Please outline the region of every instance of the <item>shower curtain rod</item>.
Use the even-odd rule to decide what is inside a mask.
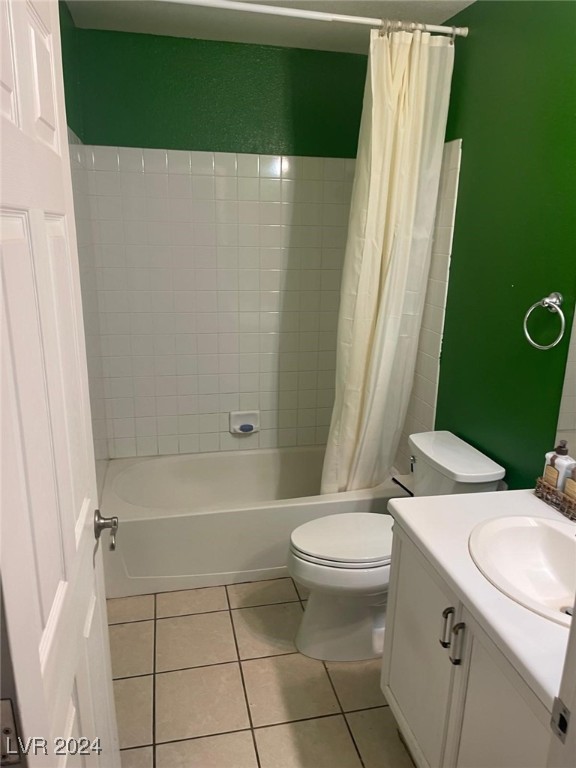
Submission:
[[[335,14],[300,9],[241,2],[237,0],[161,0],[165,2],[187,5],[207,7],[220,9],[280,16],[316,21],[338,22],[363,25],[373,27],[383,27],[389,25],[390,31],[396,27],[406,30],[416,30],[448,34],[457,36],[468,37],[468,27],[451,27],[409,22],[391,21],[374,18]]]

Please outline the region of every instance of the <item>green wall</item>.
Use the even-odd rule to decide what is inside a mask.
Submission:
[[[90,144],[240,152],[355,157],[362,104],[367,58],[360,55],[188,39],[160,36],[70,28],[71,18],[65,18],[66,32],[63,37],[66,97],[69,119],[81,127],[83,141]],[[81,85],[80,92],[76,87],[76,72]],[[82,120],[75,120],[80,111]]]
[[[522,332],[523,316],[529,306],[553,290],[563,292],[569,329],[576,291],[576,59],[576,4],[572,2],[477,2],[447,23],[470,26],[470,37],[456,42],[456,60],[447,138],[463,138],[462,165],[441,364],[436,428],[451,430],[504,465],[511,488],[531,487],[542,468],[544,452],[553,447],[570,331],[560,346],[550,351],[539,351],[527,345]],[[540,343],[550,343],[559,328],[559,319],[539,309],[531,326]]]
[[[78,46],[78,37],[77,30],[67,5],[63,2],[59,2],[61,43],[67,119],[68,126],[84,141],[84,134],[82,116],[80,76],[80,70],[78,63],[80,54]]]
[[[463,138],[463,159],[442,358],[436,427],[453,431],[505,465],[510,487],[530,487],[541,470],[544,452],[553,445],[568,341],[546,353],[530,348],[522,334],[522,318],[529,305],[555,289],[564,292],[569,324],[576,292],[576,144],[574,137],[576,110],[576,4],[572,2],[504,2],[479,0],[451,21],[471,28],[468,39],[458,40],[447,138]],[[366,56],[77,29],[61,2],[64,71],[69,125],[89,144],[355,157],[366,67]],[[545,343],[557,329],[557,319],[541,310],[534,319],[534,334]]]

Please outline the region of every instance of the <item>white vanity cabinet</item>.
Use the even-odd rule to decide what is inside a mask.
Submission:
[[[390,591],[382,673],[382,688],[405,740],[419,768],[542,768],[545,764],[551,730],[548,726],[550,715],[544,706],[432,566],[399,527],[395,524]]]

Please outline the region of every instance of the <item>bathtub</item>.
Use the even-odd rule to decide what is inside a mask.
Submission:
[[[299,447],[114,460],[110,461],[105,478],[101,509],[103,516],[117,515],[120,521],[116,552],[108,551],[108,536],[103,537],[107,597],[116,597],[220,585],[285,576],[290,533],[295,527],[315,518],[336,513],[371,511],[385,513],[389,498],[405,495],[401,488],[390,480],[373,489],[318,496],[324,452],[324,447]]]

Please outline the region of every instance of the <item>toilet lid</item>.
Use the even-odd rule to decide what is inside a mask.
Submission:
[[[291,537],[292,550],[308,555],[305,559],[315,558],[311,561],[338,564],[342,567],[372,567],[389,562],[392,548],[392,531],[393,519],[389,515],[373,513],[345,513],[318,518],[300,526],[293,531]]]

